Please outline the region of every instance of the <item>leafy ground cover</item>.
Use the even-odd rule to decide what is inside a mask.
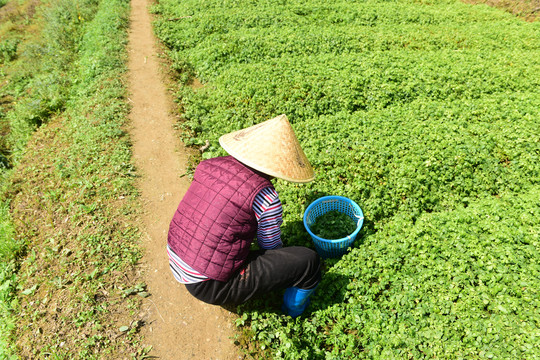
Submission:
[[[345,195],[362,206],[366,219],[358,241],[343,259],[326,261],[324,277],[307,315],[292,321],[279,312],[279,293],[245,305],[238,323],[247,338],[239,340],[255,356],[295,359],[418,358],[539,358],[540,315],[539,220],[540,93],[540,24],[526,22],[502,11],[485,6],[472,6],[454,1],[306,1],[183,1],[161,0],[153,9],[158,16],[155,32],[170,49],[169,55],[178,74],[178,100],[183,107],[185,142],[199,146],[210,143],[202,157],[225,155],[217,140],[220,135],[286,113],[318,175],[313,184],[299,185],[275,182],[285,209],[284,244],[313,246],[301,222],[304,209],[322,195]],[[198,78],[205,85],[195,89],[186,85]]]
[[[6,7],[7,1],[0,2],[0,121],[0,193],[4,194],[9,186],[8,180],[10,169],[13,164],[11,157],[10,123],[6,115],[12,110],[20,91],[16,91],[17,85],[17,80],[11,81],[11,75],[17,73],[17,60],[21,42],[26,41],[36,35],[35,25],[39,16],[35,16],[37,1],[29,1],[11,2]],[[10,200],[0,195],[0,358],[8,358],[14,354],[12,332],[16,322],[13,311],[17,304],[15,296],[17,281],[16,273],[18,256],[23,249],[23,241],[17,238],[15,229],[11,220],[10,207]],[[14,76],[14,78],[24,81],[22,76]]]
[[[11,222],[8,203],[2,202],[0,205],[0,259],[2,260],[0,263],[0,318],[2,319],[0,323],[0,355],[6,357],[11,354],[10,347],[10,336],[14,326],[14,322],[12,310],[16,305],[11,303],[14,301],[13,294],[16,283],[16,278],[14,274],[16,268],[14,260],[21,245],[15,239],[15,231]]]
[[[25,34],[35,34],[35,38],[28,38],[17,32],[25,22],[12,22],[8,35],[19,42],[16,50],[1,66],[4,85],[0,89],[2,101],[3,160],[0,235],[2,271],[0,287],[2,310],[0,357],[45,358],[120,358],[141,357],[149,351],[141,345],[138,330],[142,324],[139,320],[140,295],[145,296],[145,287],[135,266],[141,255],[137,246],[139,234],[136,224],[138,204],[134,181],[135,174],[131,161],[130,141],[124,128],[128,110],[125,85],[126,33],[128,24],[129,2],[124,0],[103,1],[93,0],[53,0],[42,2],[37,9],[37,19],[26,22]]]

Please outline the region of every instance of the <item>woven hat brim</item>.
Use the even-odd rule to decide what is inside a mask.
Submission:
[[[314,180],[315,174],[286,116],[281,115],[274,118],[250,127],[221,136],[219,140],[220,145],[232,156],[246,165],[265,174],[291,182],[306,183]]]

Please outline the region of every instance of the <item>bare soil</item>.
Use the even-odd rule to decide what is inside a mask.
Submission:
[[[462,0],[463,2],[471,4],[485,4],[489,6],[498,8],[506,11],[529,22],[537,21],[540,15],[540,0]]]
[[[139,184],[144,205],[143,221],[145,254],[143,262],[148,290],[152,295],[144,301],[142,317],[147,325],[141,329],[147,343],[154,347],[150,355],[163,359],[242,359],[232,341],[234,334],[233,321],[234,315],[222,308],[205,304],[192,297],[182,285],[176,282],[169,268],[166,247],[168,227],[177,206],[189,186],[189,179],[180,176],[185,173],[188,165],[189,150],[184,147],[176,136],[174,128],[175,119],[172,113],[173,105],[165,86],[166,80],[160,70],[160,60],[157,55],[157,48],[151,27],[151,18],[148,12],[149,0],[132,0],[131,30],[129,36],[129,89],[132,108],[130,116],[133,126],[131,133],[134,142],[133,149],[136,165],[142,177]]]

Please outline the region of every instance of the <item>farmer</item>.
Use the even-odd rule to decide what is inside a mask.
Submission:
[[[195,171],[193,182],[178,207],[170,224],[167,249],[173,275],[196,298],[206,303],[219,305],[244,303],[254,296],[285,288],[282,310],[288,315],[296,318],[304,311],[320,279],[320,260],[317,253],[305,247],[283,247],[281,238],[282,208],[278,195],[270,180],[276,177],[292,182],[303,183],[314,180],[314,173],[285,115],[281,115],[267,121],[223,136],[219,139],[220,145],[231,155],[202,161]],[[260,250],[250,251],[250,245],[256,239]]]

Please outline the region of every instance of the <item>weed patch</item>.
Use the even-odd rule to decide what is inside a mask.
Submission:
[[[9,206],[9,202],[1,202],[0,205],[0,317],[2,320],[0,323],[0,355],[4,357],[8,358],[14,354],[12,343],[12,331],[15,326],[15,319],[13,319],[12,314],[17,305],[17,301],[12,295],[15,290],[16,284],[16,278],[15,273],[17,268],[15,260],[18,252],[21,250],[21,244],[15,240],[15,230],[10,220]]]
[[[145,288],[135,267],[141,255],[137,246],[139,232],[135,225],[138,207],[137,194],[133,184],[135,173],[131,163],[130,142],[124,129],[127,113],[124,82],[126,57],[125,51],[129,4],[125,1],[61,1],[51,2],[46,14],[48,29],[39,44],[25,45],[24,52],[38,56],[38,63],[45,63],[32,71],[26,66],[11,74],[14,85],[8,89],[15,102],[7,116],[10,126],[9,155],[13,168],[3,196],[10,201],[15,238],[24,244],[18,263],[15,310],[19,317],[13,331],[18,355],[27,358],[42,358],[46,357],[95,359],[107,356],[114,358],[143,356],[148,350],[142,347],[138,330],[143,324],[139,316],[140,294],[136,293],[126,295],[126,289]]]

